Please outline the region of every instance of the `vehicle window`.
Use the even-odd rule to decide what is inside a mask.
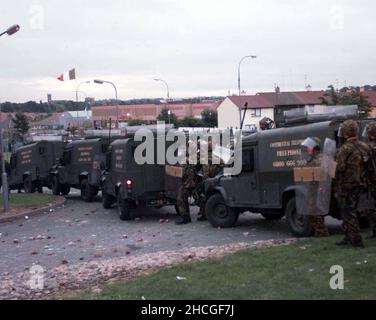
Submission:
[[[102,144],[102,153],[108,152],[107,151],[109,147],[107,144]]]
[[[39,147],[39,154],[42,155],[45,153],[45,147]]]
[[[242,160],[243,164],[242,169],[243,167],[243,172],[253,172],[254,170],[254,149],[250,149],[248,150],[244,150],[242,156]]]
[[[10,164],[11,168],[16,168],[17,163],[17,159],[16,155],[12,155],[11,157]]]
[[[69,150],[70,151],[65,151],[63,157],[64,165],[70,164],[71,158],[71,151]]]
[[[106,170],[110,170],[111,168],[111,150],[109,150],[108,152],[107,150],[106,157]]]

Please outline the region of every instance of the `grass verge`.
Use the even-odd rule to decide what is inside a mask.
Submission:
[[[21,193],[22,194],[15,193],[11,193],[10,198],[10,207],[13,208],[37,208],[46,206],[50,203],[54,202],[57,198],[58,197],[48,194],[43,194],[35,193],[31,194]],[[0,209],[3,205],[3,196],[0,192]]]
[[[77,298],[82,299],[147,299],[257,299],[376,299],[376,240],[365,241],[367,249],[355,249],[351,247],[339,248],[334,244],[341,237],[337,236],[328,238],[302,241],[287,246],[256,249],[247,249],[220,259],[214,259],[203,262],[184,263],[132,281],[125,281],[105,286],[100,294],[94,294],[88,290],[80,294]],[[344,269],[344,290],[332,290],[329,285],[330,280],[333,275],[329,271],[332,265],[341,265]],[[186,278],[178,281],[177,277]]]

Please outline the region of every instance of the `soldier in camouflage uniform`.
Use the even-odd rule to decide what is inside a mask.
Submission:
[[[199,182],[199,178],[197,174],[198,170],[198,164],[191,163],[191,159],[188,151],[187,150],[186,163],[182,165],[183,172],[181,184],[178,191],[177,198],[177,212],[179,216],[175,223],[179,225],[186,224],[191,222],[190,211],[189,198],[191,194],[193,189],[197,186]],[[192,151],[195,148],[188,148]]]
[[[336,183],[337,181],[337,199],[341,212],[343,221],[342,225],[345,235],[342,241],[337,242],[337,245],[352,245],[355,247],[364,247],[357,215],[357,208],[361,191],[367,186],[362,173],[365,169],[364,167],[363,154],[366,153],[370,154],[370,149],[367,144],[361,142],[358,138],[359,128],[357,123],[352,120],[347,120],[342,125],[338,136],[343,136],[345,142],[338,151],[337,156]]]
[[[317,213],[308,215],[309,222],[314,230],[314,235],[318,237],[324,237],[329,236],[329,232],[325,224],[325,219],[323,215],[320,215],[316,203],[318,192],[318,181],[312,181],[308,187],[308,194],[307,205],[309,213]],[[315,138],[308,138],[302,145],[305,147],[309,157],[307,164],[309,166],[316,167],[320,167],[321,165],[320,146],[321,142],[319,138],[313,137]],[[310,141],[308,140],[310,139],[312,143],[310,145],[309,143],[305,144],[306,141]]]
[[[369,141],[368,144],[370,147],[372,151],[372,156],[375,162],[376,162],[376,121],[373,121],[367,125],[366,132],[366,137],[367,135]],[[370,224],[372,228],[372,234],[369,238],[376,238],[376,209],[371,209],[368,213]],[[371,192],[375,204],[376,206],[376,173],[373,173],[370,178]]]
[[[208,144],[208,151],[207,156],[203,154],[200,158],[201,163],[202,162],[201,168],[202,172],[202,180],[204,181],[209,178],[213,178],[219,174],[223,169],[224,165],[223,161],[220,159],[217,161],[214,160],[215,156],[213,154],[212,140],[209,137]],[[205,199],[200,199],[199,203],[200,211],[198,215],[198,221],[204,221],[206,220],[205,209]],[[214,162],[220,162],[218,163],[212,163]]]

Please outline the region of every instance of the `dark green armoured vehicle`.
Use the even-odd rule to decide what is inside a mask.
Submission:
[[[156,157],[154,164],[138,164],[135,160],[135,154],[136,148],[142,143],[135,141],[132,137],[127,139],[117,140],[111,144],[107,155],[106,164],[106,169],[102,176],[102,199],[103,207],[107,209],[111,207],[113,203],[117,202],[119,215],[121,220],[130,220],[135,217],[134,208],[139,205],[159,208],[166,205],[175,204],[175,200],[170,199],[166,196],[164,179],[165,175],[165,165],[161,164],[156,164]],[[157,138],[154,138],[154,152],[157,148]]]
[[[206,200],[206,213],[209,221],[215,227],[233,227],[237,222],[239,214],[243,212],[261,213],[267,219],[279,219],[285,216],[290,230],[295,236],[308,236],[313,232],[307,215],[299,215],[296,209],[296,197],[298,184],[296,180],[296,175],[301,175],[307,165],[301,154],[301,143],[308,137],[316,137],[323,143],[327,138],[335,141],[337,149],[341,142],[338,137],[338,132],[341,122],[337,120],[314,123],[259,132],[243,139],[242,144],[242,171],[238,176],[223,175],[207,180],[204,185]],[[330,202],[330,215],[336,218],[341,218],[333,196]],[[368,120],[359,121],[361,132]],[[308,175],[314,175],[313,171],[307,171]],[[328,190],[330,198],[333,190]]]
[[[51,188],[52,184],[51,178],[48,170],[56,163],[63,153],[64,143],[59,141],[40,141],[18,148],[11,156],[10,165],[9,184],[11,189],[24,189],[26,193],[31,193],[35,191],[42,192],[42,187],[47,187]]]
[[[101,172],[104,168],[105,156],[109,144],[108,139],[102,138],[97,138],[93,139],[89,139],[73,141],[65,146],[63,154],[58,163],[52,168],[50,173],[51,175],[53,194],[58,195],[60,194],[65,195],[69,194],[71,188],[80,189],[82,199],[87,202],[91,202],[98,193],[100,189],[100,180]]]

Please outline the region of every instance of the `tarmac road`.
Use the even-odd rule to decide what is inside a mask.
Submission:
[[[42,265],[46,270],[63,264],[74,264],[106,258],[149,253],[153,252],[203,246],[212,246],[228,244],[238,242],[247,242],[252,243],[259,240],[284,239],[294,237],[289,232],[284,219],[277,221],[266,221],[260,214],[241,214],[237,227],[229,229],[215,229],[207,222],[196,222],[198,208],[191,207],[193,223],[179,227],[173,223],[176,216],[173,206],[160,209],[138,208],[139,220],[128,222],[123,222],[118,218],[116,208],[109,210],[103,209],[99,197],[94,203],[86,203],[80,200],[78,191],[74,190],[69,196],[66,206],[48,213],[33,217],[0,224],[0,275],[6,273],[11,274],[27,270],[34,264]],[[332,233],[340,232],[339,222],[333,219],[328,219],[327,223]]]

